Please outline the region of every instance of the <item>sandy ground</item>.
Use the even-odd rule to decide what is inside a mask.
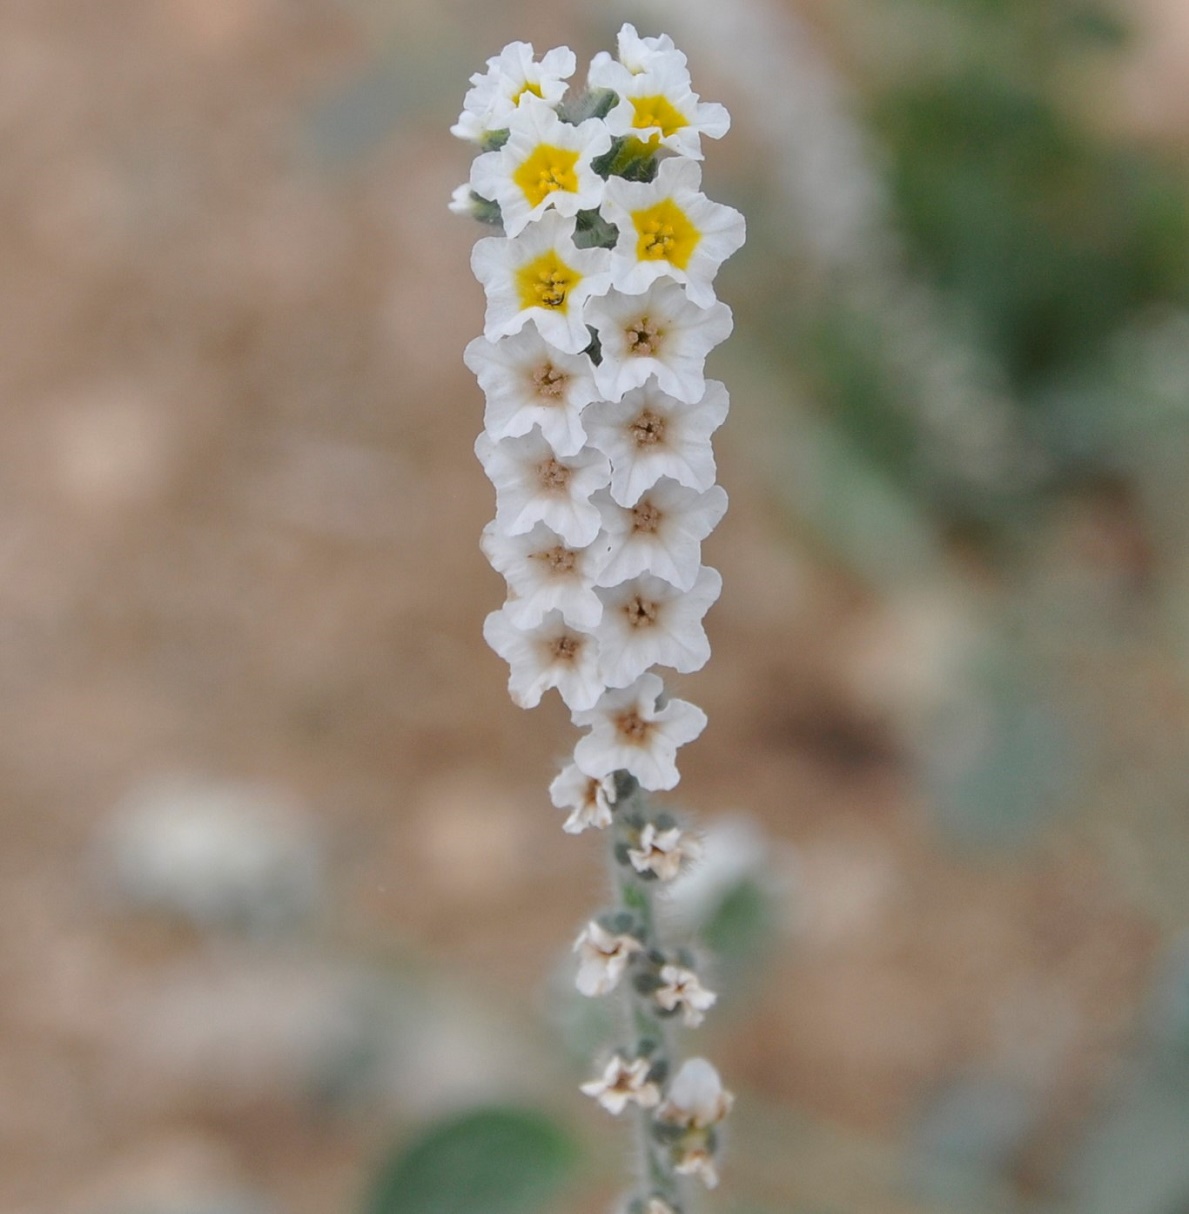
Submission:
[[[474,232],[442,209],[467,162],[443,134],[472,63],[446,12],[409,2],[396,15],[319,0],[25,0],[0,7],[0,407],[5,437],[0,494],[0,792],[0,1210],[5,1214],[92,1214],[182,1186],[244,1186],[290,1214],[348,1209],[394,1108],[329,1115],[301,1091],[302,1007],[316,1022],[344,967],[382,956],[413,960],[521,1015],[603,884],[596,845],[563,837],[543,789],[573,736],[559,704],[522,714],[507,701],[504,669],[479,636],[501,586],[476,549],[491,493],[470,451],[482,406],[459,352],[481,325],[481,297],[465,268]],[[894,651],[904,638],[876,601],[802,547],[748,460],[748,442],[723,435],[722,474],[733,508],[706,551],[727,585],[712,619],[713,663],[679,688],[707,709],[713,725],[684,761],[684,795],[702,816],[742,810],[797,855],[798,911],[753,998],[709,1039],[736,1086],[880,1141],[894,1142],[924,1093],[974,1063],[1035,1082],[1038,1123],[1020,1167],[1043,1185],[1127,1043],[1158,932],[1076,837],[1060,837],[1010,866],[955,858],[938,849],[891,717],[854,689],[855,645]],[[104,890],[94,847],[113,809],[148,778],[171,774],[265,785],[295,803],[320,842],[330,895],[314,934],[281,947],[206,935],[122,909]],[[360,115],[379,62],[395,63],[394,119],[375,134]],[[417,94],[415,39],[452,82]]]

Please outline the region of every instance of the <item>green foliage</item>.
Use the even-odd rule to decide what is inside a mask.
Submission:
[[[764,950],[773,929],[773,909],[771,896],[753,879],[745,878],[729,888],[709,916],[700,933],[706,945],[722,958],[745,960]]]
[[[411,1144],[398,1149],[381,1169],[364,1214],[533,1214],[554,1198],[571,1177],[578,1151],[572,1139],[541,1113],[493,1106],[468,1112],[431,1126]]]
[[[985,340],[1021,393],[1069,366],[1093,357],[1103,342],[1134,310],[1156,300],[1184,296],[1189,279],[1189,223],[1183,181],[1137,150],[1103,144],[1065,115],[1043,90],[976,66],[939,79],[910,82],[890,92],[876,107],[876,123],[893,151],[892,185],[916,257],[941,286],[962,296],[979,319]]]
[[[1077,734],[1055,689],[1045,684],[1040,666],[1015,648],[1015,638],[987,639],[986,650],[966,675],[959,693],[946,705],[943,720],[937,721],[924,748],[922,779],[933,795],[942,824],[953,838],[969,845],[1011,846],[1025,841],[1033,830],[1066,801],[1082,769],[1084,756],[1073,740]]]
[[[805,353],[805,368],[813,379],[816,396],[826,404],[842,431],[887,475],[901,485],[912,483],[917,466],[918,432],[891,373],[885,333],[877,318],[859,307],[839,298],[819,311],[810,332]]]

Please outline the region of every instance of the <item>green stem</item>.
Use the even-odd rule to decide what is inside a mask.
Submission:
[[[615,887],[621,909],[631,914],[646,951],[665,952],[658,930],[654,911],[652,882],[642,879],[629,864],[622,863],[616,853],[622,846],[623,840],[616,829],[610,832],[610,855]],[[636,1040],[635,1051],[638,1056],[646,1052],[671,1075],[676,1067],[669,1024],[657,1014],[655,1003],[649,995],[641,994],[629,977],[622,986],[629,1029]],[[673,1168],[670,1152],[653,1134],[653,1109],[638,1108],[635,1125],[638,1153],[647,1190],[637,1195],[643,1198],[657,1194],[679,1209],[680,1181]],[[617,774],[617,816],[621,822],[626,811],[647,809],[647,795],[625,771]]]

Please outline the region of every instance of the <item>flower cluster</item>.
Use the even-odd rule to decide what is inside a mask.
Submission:
[[[702,620],[721,592],[721,576],[701,563],[701,544],[727,510],[710,440],[729,410],[725,386],[704,376],[705,357],[732,331],[731,311],[714,296],[717,269],[744,242],[744,217],[701,193],[702,140],[727,133],[728,112],[694,94],[685,57],[667,36],[641,37],[629,24],[619,32],[617,57],[602,52],[591,62],[584,90],[569,87],[577,64],[569,48],[552,49],[538,60],[530,44],[513,42],[476,75],[453,133],[478,145],[469,180],[456,191],[450,207],[501,229],[476,243],[471,265],[487,296],[484,332],[463,355],[486,395],[484,427],[474,449],[496,491],[495,517],[482,534],[482,551],[508,584],[507,602],[485,620],[484,637],[510,667],[509,692],[517,705],[533,708],[554,687],[584,733],[549,791],[569,833],[611,828],[612,852],[632,888],[671,881],[698,852],[698,841],[667,814],[654,812],[641,791],[670,790],[678,783],[676,749],[700,735],[707,718],[695,705],[667,696],[656,666],[687,674],[703,667],[711,652]],[[659,1026],[676,1017],[693,1028],[717,997],[700,982],[691,956],[661,949],[648,920],[613,915],[590,923],[577,941],[579,991],[604,996],[630,974],[629,988]],[[666,1085],[668,1062],[659,1042],[615,1058],[585,1090],[616,1114],[630,1104],[653,1111],[655,1138],[670,1170],[715,1183],[712,1123],[683,1121],[685,1087],[702,1093],[709,1063],[693,1059]],[[655,1193],[647,1200],[672,1210],[671,1193]]]
[[[727,495],[718,487],[711,438],[729,408],[725,387],[704,377],[705,356],[731,331],[732,315],[712,290],[716,270],[744,241],[744,217],[700,193],[701,139],[726,133],[727,111],[693,94],[684,55],[666,37],[642,39],[629,24],[620,31],[617,60],[602,52],[590,65],[586,93],[569,102],[566,83],[576,66],[568,48],[550,50],[538,61],[527,43],[512,43],[475,76],[454,133],[480,145],[468,183],[456,193],[456,208],[502,224],[504,234],[477,241],[471,263],[487,298],[484,334],[470,343],[464,357],[486,394],[485,425],[475,450],[496,490],[496,517],[483,534],[483,552],[508,582],[508,602],[484,624],[487,642],[511,665],[510,694],[520,706],[533,707],[548,688],[556,688],[586,734],[552,792],[572,831],[609,824],[606,777],[626,770],[646,789],[670,789],[677,783],[676,748],[700,734],[706,718],[694,705],[664,697],[654,665],[692,673],[710,656],[702,619],[722,588],[719,574],[701,564],[701,542],[723,517]]]

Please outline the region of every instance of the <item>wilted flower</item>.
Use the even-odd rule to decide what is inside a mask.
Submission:
[[[704,1014],[717,1000],[717,994],[703,987],[696,973],[688,968],[669,964],[662,966],[659,976],[663,985],[656,990],[653,997],[661,1008],[671,1012],[681,1008],[684,1026],[692,1028],[700,1025],[704,1018]]]
[[[617,986],[632,957],[643,950],[641,942],[632,935],[610,933],[595,921],[590,921],[574,943],[574,951],[579,954],[579,965],[575,984],[580,993],[589,997],[605,995]]]
[[[651,1064],[647,1058],[626,1059],[617,1054],[608,1063],[601,1078],[581,1084],[581,1092],[594,1098],[606,1109],[614,1115],[620,1114],[630,1101],[644,1108],[654,1107],[660,1099],[659,1089],[655,1083],[648,1080]]]

